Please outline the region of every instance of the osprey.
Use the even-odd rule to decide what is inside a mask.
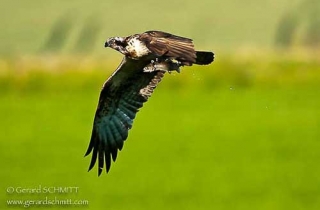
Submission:
[[[113,37],[108,39],[105,43],[105,47],[109,47],[118,51],[124,55],[122,62],[111,76],[107,80],[104,84],[100,94],[99,101],[94,120],[90,143],[85,156],[89,155],[92,151],[92,156],[89,171],[93,168],[98,157],[98,175],[100,175],[105,164],[107,173],[111,165],[111,157],[114,162],[117,157],[117,152],[123,148],[123,145],[128,136],[128,132],[132,127],[133,121],[138,111],[149,98],[167,70],[169,72],[174,70],[179,72],[181,66],[190,66],[194,64],[204,65],[209,64],[214,60],[214,53],[210,52],[195,51],[194,46],[191,39],[182,37],[159,31],[148,31],[141,34],[136,34],[126,37]]]

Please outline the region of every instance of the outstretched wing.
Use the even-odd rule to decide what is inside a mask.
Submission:
[[[99,102],[95,116],[90,144],[85,155],[92,153],[92,157],[89,169],[90,171],[95,164],[98,157],[98,175],[100,175],[105,164],[106,166],[106,171],[109,171],[111,164],[111,158],[115,161],[117,157],[117,152],[122,149],[124,142],[128,136],[128,131],[132,126],[133,121],[138,111],[148,99],[164,75],[164,71],[144,72],[142,68],[146,65],[138,61],[132,60],[125,57],[116,71],[105,83],[100,94]]]
[[[158,56],[164,56],[171,57],[178,60],[182,62],[183,65],[192,65],[196,60],[196,54],[193,43],[192,44],[192,39],[182,37],[159,31],[148,31],[141,34],[139,39],[144,42],[149,50],[153,53]]]

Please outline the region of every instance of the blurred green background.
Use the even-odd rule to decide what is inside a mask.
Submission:
[[[0,175],[1,209],[24,207],[7,205],[7,199],[42,199],[46,196],[62,199],[89,200],[89,206],[63,206],[69,209],[240,209],[320,209],[320,203],[320,50],[320,2],[315,0],[250,1],[246,0],[240,2],[208,0],[198,1],[105,1],[71,0],[67,1],[13,0],[0,0],[0,128],[2,169]],[[153,29],[166,31],[193,39],[197,49],[215,51],[217,60],[210,66],[183,67],[182,73],[167,75],[138,115],[123,149],[108,174],[97,177],[97,169],[87,173],[90,158],[83,157],[89,143],[93,119],[101,86],[120,62],[123,55],[103,47],[105,39],[111,36],[124,36]],[[40,186],[79,186],[79,193],[31,194],[6,193],[8,187],[34,188]],[[62,206],[51,206],[50,209],[61,209]]]

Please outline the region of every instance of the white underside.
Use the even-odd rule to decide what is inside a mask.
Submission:
[[[132,52],[134,51],[136,56],[139,57],[141,57],[149,54],[150,52],[150,50],[146,47],[144,43],[143,43],[139,40],[137,39],[139,38],[134,38],[130,40],[130,43],[129,41],[127,48],[126,46],[127,51]]]

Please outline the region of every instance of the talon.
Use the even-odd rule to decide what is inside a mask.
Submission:
[[[151,72],[155,71],[155,68],[154,67],[150,67],[148,66],[143,68],[143,72]]]

